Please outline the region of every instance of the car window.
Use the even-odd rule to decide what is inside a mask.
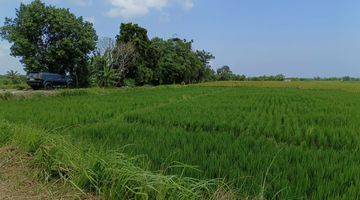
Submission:
[[[30,78],[40,78],[40,74],[38,73],[29,73],[28,76]]]

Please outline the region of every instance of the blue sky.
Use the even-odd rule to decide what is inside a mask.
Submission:
[[[312,77],[317,76],[325,77],[350,75],[360,77],[360,0],[304,0],[298,1],[288,0],[151,0],[45,0],[45,2],[68,8],[77,15],[93,22],[99,36],[105,36],[114,37],[119,31],[120,22],[135,22],[148,29],[150,37],[158,36],[166,38],[174,36],[194,40],[194,48],[207,50],[215,54],[214,68],[224,65],[228,65],[237,73],[250,76],[282,73],[288,76]],[[9,43],[0,40],[0,75],[10,69],[21,70],[22,66],[17,59],[9,56]],[[0,24],[3,24],[4,16],[13,17],[15,10],[19,5],[21,0],[0,0]],[[31,0],[23,0],[24,3]]]

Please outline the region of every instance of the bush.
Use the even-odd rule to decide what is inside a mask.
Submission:
[[[136,83],[134,79],[125,79],[124,82],[124,86],[127,87],[135,87],[136,85]]]
[[[28,88],[26,85],[16,85],[16,89],[19,90],[24,90]]]

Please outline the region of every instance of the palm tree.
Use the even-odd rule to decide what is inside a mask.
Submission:
[[[20,80],[20,73],[19,75],[18,71],[10,70],[11,71],[7,71],[6,75],[8,79],[10,79],[14,85],[15,84],[19,82],[18,81]]]

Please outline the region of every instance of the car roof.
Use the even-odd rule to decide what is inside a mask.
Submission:
[[[30,75],[36,74],[48,76],[54,75],[59,76],[66,76],[64,75],[55,73],[43,72],[31,72],[27,74]]]

